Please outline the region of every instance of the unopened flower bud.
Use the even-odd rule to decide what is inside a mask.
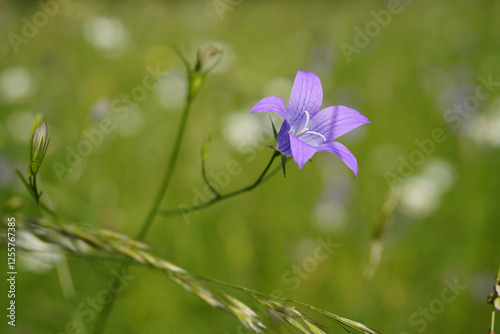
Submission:
[[[205,137],[203,144],[201,154],[201,158],[203,164],[206,161],[211,144],[212,138],[209,134],[209,136]]]
[[[202,51],[198,51],[196,62],[194,65],[194,68],[191,72],[190,82],[189,87],[189,91],[188,93],[191,100],[196,95],[203,83],[205,75],[213,69],[217,65],[221,58],[222,51],[214,47],[211,46],[206,48]]]
[[[204,79],[204,74],[194,73],[191,76],[189,85],[189,89],[188,93],[190,97],[190,99],[193,99],[201,87],[202,84]]]
[[[37,128],[34,133],[32,138],[31,147],[30,161],[29,174],[33,175],[37,173],[44,158],[47,148],[49,140],[48,135],[48,130],[46,122],[42,122]]]
[[[213,69],[217,65],[220,60],[222,55],[222,51],[212,46],[210,46],[201,51],[198,52],[198,58],[195,65],[195,72],[206,73]]]

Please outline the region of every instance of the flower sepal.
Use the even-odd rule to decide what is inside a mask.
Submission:
[[[280,156],[281,158],[281,163],[284,176],[286,179],[286,163],[288,159],[288,157],[281,152],[278,148],[279,147],[272,145],[266,146],[274,151],[274,157]],[[273,126],[274,128],[274,125]]]

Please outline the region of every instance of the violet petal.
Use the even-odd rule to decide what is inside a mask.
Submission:
[[[292,125],[295,119],[303,113],[303,111],[308,111],[311,118],[319,111],[322,103],[323,93],[320,80],[313,72],[308,72],[298,71],[294,82],[287,110],[287,118]]]
[[[317,148],[317,151],[327,151],[335,154],[340,157],[345,164],[354,172],[355,177],[357,177],[358,170],[358,166],[357,161],[353,154],[342,144],[338,142],[328,142],[321,145]]]
[[[297,138],[293,135],[289,133],[290,144],[293,158],[301,169],[305,163],[315,154],[317,150],[316,147],[310,145]]]
[[[251,113],[266,112],[272,112],[276,113],[284,118],[286,118],[286,106],[284,101],[280,97],[272,96],[271,97],[267,97],[261,100],[252,108]]]
[[[309,124],[309,130],[323,134],[328,142],[337,138],[363,124],[370,123],[366,117],[354,109],[343,106],[332,106],[324,109],[318,112],[311,120]]]
[[[289,135],[290,127],[287,121],[285,120],[282,125],[278,134],[277,139],[277,144],[278,150],[282,153],[287,156],[292,156],[292,151],[291,151]]]

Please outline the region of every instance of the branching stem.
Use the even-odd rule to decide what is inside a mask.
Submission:
[[[160,211],[162,215],[167,216],[171,216],[189,213],[199,211],[203,209],[213,205],[219,202],[249,191],[254,189],[259,185],[267,180],[275,174],[281,169],[281,165],[276,168],[266,176],[273,162],[276,157],[280,156],[280,152],[274,151],[272,157],[263,171],[259,176],[255,182],[247,186],[229,193],[225,194],[215,193],[215,197],[209,200],[198,205],[180,209],[166,210]],[[206,183],[209,184],[205,176],[204,178]]]

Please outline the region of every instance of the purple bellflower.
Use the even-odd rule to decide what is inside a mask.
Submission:
[[[340,157],[343,161],[357,176],[358,170],[357,161],[353,154],[342,144],[333,140],[365,123],[370,123],[367,118],[356,110],[343,106],[332,106],[320,110],[323,98],[323,93],[320,79],[312,72],[297,71],[289,101],[288,108],[282,98],[273,96],[264,98],[253,107],[251,112],[274,112],[285,118],[277,137],[277,148],[282,154],[292,157],[300,168],[317,152],[326,151],[333,153]]]

